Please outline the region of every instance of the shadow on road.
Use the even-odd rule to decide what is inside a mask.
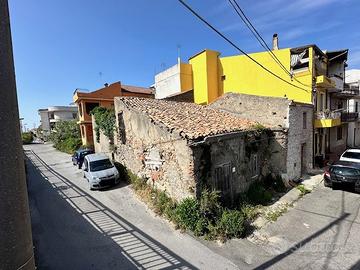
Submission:
[[[25,151],[28,161],[28,173],[31,180],[29,184],[30,202],[36,206],[32,210],[32,221],[37,220],[33,226],[35,245],[42,250],[44,258],[38,258],[39,269],[57,269],[45,263],[46,256],[54,256],[46,261],[52,261],[57,266],[62,265],[62,269],[188,269],[198,269],[181,258],[107,207],[89,194],[78,187],[66,178],[55,171],[49,166],[33,151]],[[56,222],[50,219],[44,221],[36,209],[42,209],[51,214]],[[35,234],[41,234],[57,242],[44,241]],[[46,198],[38,198],[31,193],[38,193],[39,189],[44,190],[36,196],[46,196]],[[50,232],[48,226],[51,226],[56,229]],[[69,231],[60,230],[71,227]],[[49,198],[49,203],[42,204]],[[71,224],[63,224],[68,221]],[[46,252],[50,249],[54,252]],[[50,196],[44,195],[50,193]],[[43,205],[35,205],[40,203]]]

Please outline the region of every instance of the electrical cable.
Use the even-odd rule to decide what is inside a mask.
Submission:
[[[309,90],[296,85],[282,78],[278,75],[273,72],[257,61],[249,55],[244,51],[228,38],[213,26],[208,22],[194,10],[187,4],[182,0],[178,0],[181,4],[200,20],[225,40],[236,49],[246,56],[248,58],[259,66],[270,74],[282,81],[296,88],[300,89],[304,91],[309,92]]]

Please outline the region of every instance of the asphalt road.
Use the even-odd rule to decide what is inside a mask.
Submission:
[[[128,186],[123,184],[108,190],[100,191],[90,191],[81,171],[72,166],[69,155],[56,151],[49,145],[35,145],[25,146],[25,151],[28,157],[28,183],[33,233],[38,269],[262,269],[318,269],[331,270],[360,269],[360,195],[348,191],[327,189],[321,185],[300,200],[274,223],[269,224],[259,231],[261,237],[254,244],[245,239],[232,240],[221,246],[213,242],[198,241],[190,236],[175,230],[167,222],[156,216],[139,201]]]
[[[35,144],[24,147],[27,158],[28,185],[34,244],[38,269],[164,269],[238,269],[235,264],[212,251],[207,247],[190,236],[176,231],[165,221],[155,216],[136,198],[131,189],[123,184],[104,191],[90,191],[81,171],[72,165],[69,155],[57,151],[50,145]]]

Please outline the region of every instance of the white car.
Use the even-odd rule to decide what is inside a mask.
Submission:
[[[119,183],[119,173],[118,171],[108,157],[104,154],[90,154],[85,156],[83,166],[84,164],[84,178],[88,180],[90,190],[103,188],[115,185]]]
[[[348,149],[341,155],[340,160],[342,161],[346,161],[351,162],[360,163],[360,149]]]

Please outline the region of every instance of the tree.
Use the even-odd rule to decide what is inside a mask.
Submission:
[[[54,128],[51,133],[50,138],[50,140],[54,143],[54,147],[61,151],[69,153],[72,153],[79,148],[82,144],[80,130],[78,125],[75,120],[70,120],[72,121],[60,121],[56,123]]]

